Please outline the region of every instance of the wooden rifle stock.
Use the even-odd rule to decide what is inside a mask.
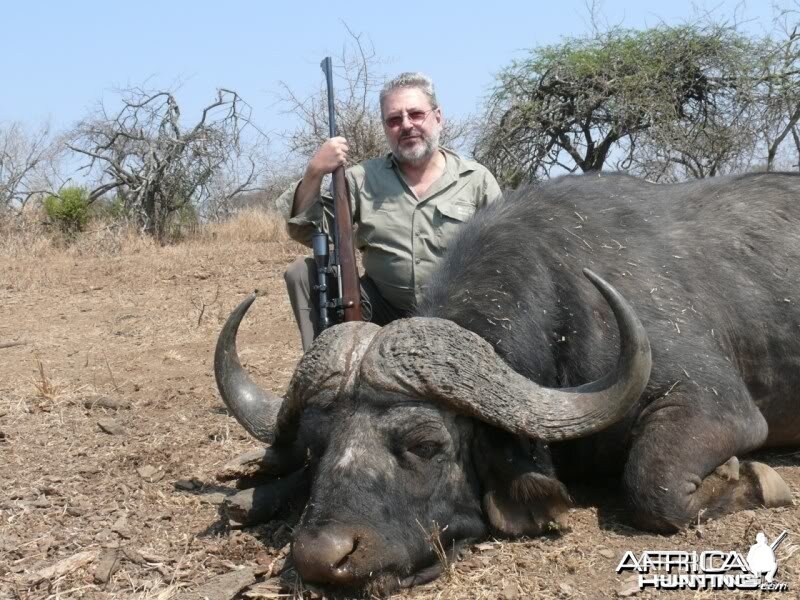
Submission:
[[[333,173],[334,195],[334,222],[337,231],[335,237],[339,259],[339,274],[341,283],[343,316],[345,322],[362,320],[360,296],[360,284],[357,267],[353,239],[353,228],[349,200],[349,194],[343,166],[339,166]]]

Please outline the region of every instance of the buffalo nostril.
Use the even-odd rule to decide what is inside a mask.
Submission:
[[[358,546],[358,538],[353,538],[350,550],[342,556],[341,560],[336,564],[336,568],[339,569],[343,568],[348,560],[351,554],[355,552]]]
[[[296,568],[301,577],[307,582],[328,584],[347,585],[355,582],[358,576],[347,564],[350,556],[356,549],[358,545],[358,539],[355,533],[345,528],[327,528],[317,532],[301,532],[296,535],[292,547],[292,554]]]

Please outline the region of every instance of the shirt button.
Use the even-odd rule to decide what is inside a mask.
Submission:
[[[416,260],[415,258],[415,264],[419,264],[421,263],[421,259],[417,258]]]

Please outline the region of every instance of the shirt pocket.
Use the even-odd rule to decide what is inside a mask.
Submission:
[[[395,246],[398,239],[408,238],[411,225],[411,218],[401,204],[400,199],[391,196],[382,198],[377,201],[361,202],[360,220],[358,228],[358,236],[363,245],[384,245]]]
[[[434,214],[434,228],[437,244],[443,248],[447,247],[463,224],[473,216],[477,208],[475,204],[469,201],[459,200],[453,200],[448,202],[437,205]]]

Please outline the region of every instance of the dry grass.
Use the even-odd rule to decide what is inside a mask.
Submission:
[[[198,231],[197,238],[206,241],[215,241],[219,243],[258,242],[290,242],[286,230],[285,221],[278,213],[268,213],[258,209],[250,208],[240,212],[230,219],[224,222],[209,224]]]
[[[37,255],[51,246],[51,241],[44,226],[42,216],[39,211],[26,210],[21,216],[14,216],[7,214],[0,214],[0,255],[14,258],[21,256]]]
[[[136,228],[126,223],[92,221],[87,229],[74,237],[67,237],[58,230],[48,226],[41,211],[31,209],[18,216],[0,215],[0,257],[14,258],[27,257],[35,257],[47,260],[57,256],[68,256],[72,257],[88,255],[130,254],[153,245],[151,240],[140,235]]]
[[[420,527],[430,546],[436,555],[439,562],[442,568],[442,572],[445,578],[449,579],[452,575],[451,564],[450,558],[441,540],[441,535],[446,527],[442,529],[437,522],[433,522],[429,531],[417,520],[418,527]]]
[[[141,234],[133,224],[121,222],[92,221],[87,230],[72,238],[67,238],[59,232],[47,226],[40,211],[30,209],[20,216],[0,215],[0,257],[14,258],[23,257],[36,257],[49,260],[61,256],[76,257],[138,254],[152,249],[158,245],[149,237]],[[226,221],[203,224],[181,235],[177,245],[197,243],[208,244],[271,243],[275,242],[290,243],[283,218],[278,214],[251,208],[238,213]]]
[[[41,217],[31,211],[19,218],[0,218],[0,289],[27,291],[47,290],[55,285],[80,285],[80,292],[97,287],[98,275],[118,276],[122,281],[147,281],[154,284],[181,273],[188,273],[198,280],[208,280],[215,272],[215,265],[239,265],[242,254],[258,252],[257,261],[276,260],[290,262],[293,257],[308,253],[307,249],[290,240],[286,232],[285,223],[278,214],[249,209],[224,222],[205,224],[186,234],[178,243],[162,246],[129,224],[93,222],[88,229],[73,239],[67,240],[59,233],[47,228]],[[191,300],[204,312],[203,306],[210,304],[216,294],[213,290]],[[207,261],[212,256],[214,265]]]

